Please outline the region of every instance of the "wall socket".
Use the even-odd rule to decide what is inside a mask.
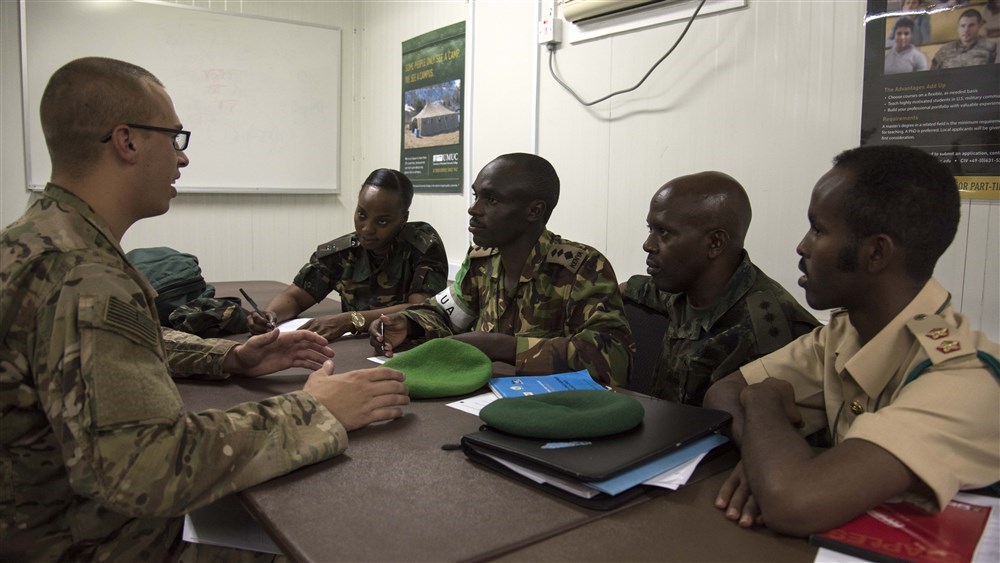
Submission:
[[[561,41],[561,26],[562,22],[556,13],[555,0],[547,0],[542,3],[541,17],[538,23],[538,43],[541,45],[558,45]]]

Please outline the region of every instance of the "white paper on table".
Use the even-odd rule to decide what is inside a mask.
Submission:
[[[675,490],[686,484],[701,461],[708,452],[701,454],[682,464],[672,469],[643,482],[643,484]]]
[[[489,392],[450,403],[446,405],[461,411],[478,416],[482,408],[499,398],[492,392]]]
[[[378,364],[383,364],[391,358],[381,355],[379,356],[375,356],[367,358],[368,360]],[[394,353],[393,357],[398,357],[403,355],[406,351],[401,351],[403,352],[398,352]]]
[[[830,549],[822,547],[818,549],[815,560],[816,563],[870,563],[869,560],[857,557]]]
[[[307,318],[294,318],[278,325],[278,329],[282,332],[285,332],[297,330],[303,325],[313,319]]]

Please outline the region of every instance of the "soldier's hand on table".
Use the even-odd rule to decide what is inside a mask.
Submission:
[[[225,358],[223,368],[225,372],[254,377],[271,373],[293,367],[305,368],[314,370],[319,368],[335,354],[327,346],[327,339],[313,332],[301,330],[284,332],[275,329],[265,334],[253,336],[245,343],[232,348]]]
[[[299,328],[315,332],[324,337],[330,342],[334,341],[342,336],[346,333],[352,333],[354,330],[350,315],[346,313],[321,317],[311,319]]]
[[[715,503],[716,508],[725,511],[725,517],[736,522],[741,526],[747,528],[764,523],[763,518],[751,491],[743,469],[742,462],[739,462],[721,487]]]
[[[499,361],[509,363],[514,363],[516,355],[516,337],[510,335],[477,331],[473,331],[449,336],[448,338],[464,342],[472,345],[476,347],[489,357],[492,361]]]
[[[404,342],[409,333],[409,320],[397,314],[382,315],[371,323],[369,327],[370,342],[376,354],[392,357],[394,348]]]
[[[352,371],[335,375],[333,361],[327,361],[320,369],[311,374],[303,389],[312,395],[334,415],[349,432],[372,423],[399,418],[404,414],[401,407],[409,403],[408,390],[403,382],[405,378],[403,372],[383,367],[371,368]]]
[[[249,332],[254,335],[266,333],[274,329],[277,325],[277,317],[273,311],[262,311],[263,315],[255,311],[248,316]]]

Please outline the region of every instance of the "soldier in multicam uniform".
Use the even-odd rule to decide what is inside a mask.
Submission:
[[[517,374],[547,374],[586,368],[597,382],[626,385],[635,351],[613,269],[603,255],[587,245],[564,240],[544,227],[559,198],[559,178],[549,162],[531,154],[506,154],[492,161],[479,173],[472,187],[476,200],[470,210],[470,231],[477,246],[470,249],[454,282],[432,300],[373,322],[370,331],[376,349],[388,355],[408,337],[412,339],[450,337],[476,345],[493,360],[514,364]]]
[[[112,59],[86,58],[68,63],[53,75],[41,99],[41,121],[52,160],[52,181],[30,209],[0,235],[0,426],[0,559],[6,561],[43,560],[165,561],[178,557],[182,514],[226,495],[339,453],[347,446],[346,431],[374,421],[398,417],[407,399],[401,373],[380,368],[334,375],[325,339],[308,331],[259,335],[244,343],[204,339],[159,328],[152,286],[127,262],[119,240],[134,221],[166,212],[176,192],[172,184],[188,161],[184,151],[188,138],[160,81],[140,67]],[[317,368],[301,391],[235,407],[229,411],[187,412],[169,375],[240,373],[255,376],[295,366]],[[360,393],[358,404],[345,398]]]
[[[661,187],[651,199],[647,219],[649,234],[643,245],[649,275],[635,275],[622,285],[624,298],[648,307],[665,316],[668,321],[650,394],[667,400],[700,406],[709,386],[751,360],[776,350],[819,324],[785,289],[753,264],[744,248],[744,242],[751,220],[751,206],[745,190],[736,180],[720,172],[702,172],[673,179]]]
[[[438,234],[431,225],[423,222],[407,222],[413,191],[412,183],[403,173],[389,169],[379,169],[372,172],[362,185],[354,218],[355,232],[320,245],[289,287],[271,301],[262,315],[255,313],[250,316],[251,333],[264,333],[269,326],[294,318],[336,289],[344,313],[310,320],[301,328],[315,331],[332,341],[348,332],[361,333],[380,315],[400,311],[410,304],[421,303],[446,287],[448,268],[446,252]]]
[[[932,59],[931,70],[954,68],[998,63],[998,44],[992,40],[979,35],[983,19],[981,13],[973,7],[963,12],[959,18],[958,29],[959,39],[941,46]]]

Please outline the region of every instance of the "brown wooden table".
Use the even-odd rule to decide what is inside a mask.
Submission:
[[[711,504],[725,473],[671,493],[647,495],[610,513],[591,510],[568,503],[469,462],[461,451],[441,449],[480,427],[479,417],[445,406],[455,399],[413,401],[403,418],[352,432],[345,454],[253,487],[240,494],[243,502],[288,556],[301,561],[571,560],[576,561],[701,560],[706,561],[812,561],[816,551],[803,540],[777,536],[765,530],[744,531],[722,517]],[[253,379],[233,378],[220,384],[178,380],[181,395],[189,409],[224,408],[301,388],[307,376],[305,370],[289,370],[280,374]],[[333,342],[338,372],[376,365],[366,359],[373,352],[366,339],[349,338]],[[241,284],[263,307],[269,299],[260,285]],[[256,282],[270,285],[275,293],[285,286],[276,282]],[[320,310],[339,311],[339,307],[325,302]]]

